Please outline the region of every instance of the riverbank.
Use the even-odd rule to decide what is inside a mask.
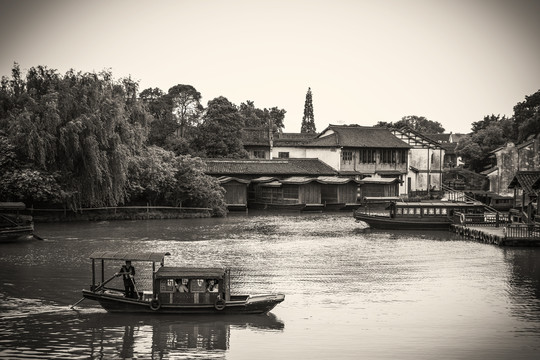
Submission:
[[[207,218],[212,217],[212,209],[208,208],[201,208],[150,206],[125,206],[123,207],[112,207],[90,208],[78,209],[77,211],[66,209],[43,209],[29,208],[24,211],[25,214],[32,216],[35,223],[58,222],[85,221],[133,220],[154,220],[196,218]]]

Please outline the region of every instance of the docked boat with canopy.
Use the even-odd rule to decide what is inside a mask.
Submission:
[[[448,230],[454,222],[454,215],[457,214],[484,214],[485,208],[484,204],[478,201],[460,202],[438,201],[434,200],[430,201],[405,202],[398,198],[375,198],[364,198],[365,208],[359,208],[353,213],[354,219],[366,222],[371,228],[386,229],[394,229],[399,230],[403,229],[414,230],[439,229]],[[383,212],[377,210],[372,212],[369,208],[369,203],[389,203]]]
[[[23,212],[26,208],[25,204],[21,202],[0,202],[0,243],[5,242],[17,241],[23,239],[30,238],[33,236],[34,228],[32,217],[28,215],[23,215],[19,212]]]
[[[250,314],[267,313],[284,300],[285,296],[281,294],[249,295],[236,295],[231,293],[230,284],[230,270],[218,267],[206,268],[165,266],[165,258],[170,253],[126,253],[109,251],[107,252],[95,252],[90,257],[92,261],[92,283],[89,290],[82,290],[83,297],[79,302],[85,299],[97,301],[104,309],[110,312],[123,312],[193,314]],[[105,279],[106,261],[118,262],[122,261],[151,263],[151,284],[149,288],[144,287],[137,281],[138,275],[130,278],[135,289],[135,296],[128,297],[124,289],[119,289],[108,286],[109,282],[118,276],[117,272],[109,278]],[[209,284],[214,284],[211,290],[209,290]]]

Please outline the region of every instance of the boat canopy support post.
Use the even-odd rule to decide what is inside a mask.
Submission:
[[[104,264],[104,259],[101,259],[101,283],[104,283],[104,273],[105,269]]]
[[[96,260],[92,259],[92,285],[91,289],[93,289],[95,285],[95,261]]]
[[[230,270],[228,269],[226,269],[224,279],[225,284],[224,285],[225,295],[225,299],[226,301],[230,301]]]

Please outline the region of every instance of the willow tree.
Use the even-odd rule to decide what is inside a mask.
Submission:
[[[140,150],[147,135],[147,129],[151,116],[136,98],[138,84],[130,79],[114,80],[110,72],[88,73],[69,71],[63,76],[52,70],[40,66],[29,70],[25,79],[19,76],[20,72],[14,71],[12,80],[2,79],[3,118],[0,122],[7,125],[6,133],[16,148],[17,156],[30,166],[41,170],[60,173],[63,187],[73,195],[74,206],[113,206],[125,200],[127,165],[131,156]]]
[[[301,126],[301,133],[316,133],[316,129],[314,119],[313,105],[312,98],[312,93],[309,87],[306,96],[304,108],[304,113]]]

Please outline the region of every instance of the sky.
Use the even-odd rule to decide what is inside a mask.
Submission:
[[[139,82],[140,90],[157,87],[165,91],[177,84],[193,85],[201,94],[203,106],[216,97],[223,96],[236,105],[251,99],[258,108],[277,107],[286,111],[284,132],[300,132],[307,90],[311,88],[316,129],[320,132],[330,124],[357,124],[370,127],[379,121],[394,122],[408,115],[422,116],[441,123],[447,132],[470,133],[471,124],[490,114],[512,116],[514,106],[540,89],[540,0],[244,0],[125,0],[0,0],[0,75],[9,76],[16,61],[23,71],[40,64],[63,74],[70,69],[85,72],[111,71],[116,79],[129,76]]]

